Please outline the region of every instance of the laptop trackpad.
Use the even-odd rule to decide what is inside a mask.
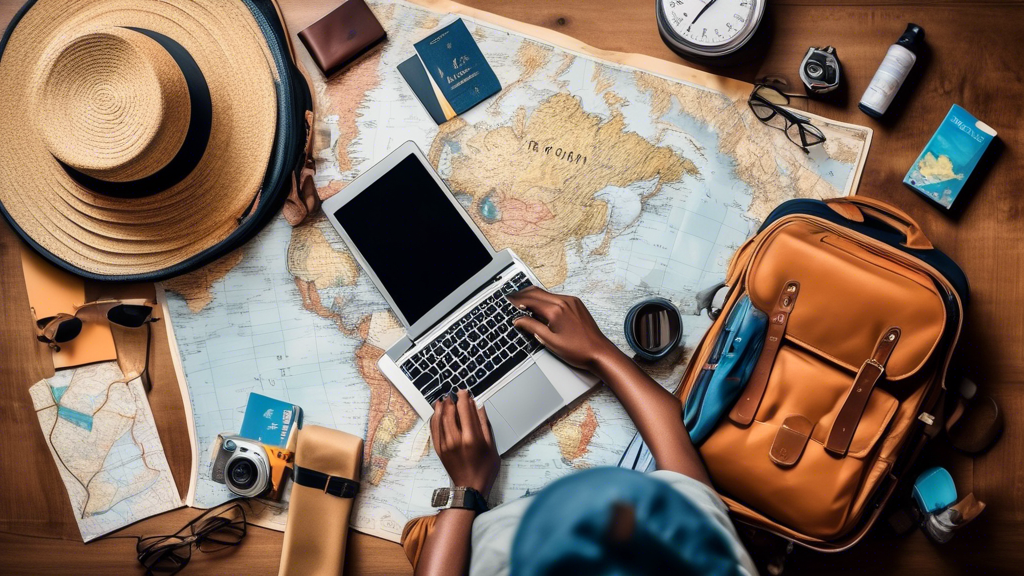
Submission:
[[[537,365],[533,365],[499,390],[487,401],[488,409],[495,409],[521,438],[529,433],[564,405],[562,397]]]

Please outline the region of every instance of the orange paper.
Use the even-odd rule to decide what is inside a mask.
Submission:
[[[22,246],[22,262],[29,302],[36,320],[53,316],[59,313],[73,314],[76,306],[80,306],[86,302],[84,280],[52,265],[26,246]],[[116,353],[108,322],[99,308],[92,307],[81,312],[78,316],[83,322],[82,331],[75,339],[60,345],[60,351],[52,354],[55,369],[63,368],[116,359]]]

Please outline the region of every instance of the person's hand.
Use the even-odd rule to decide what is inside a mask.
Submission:
[[[475,399],[464,388],[457,393],[457,404],[449,395],[435,403],[430,425],[434,448],[455,486],[476,488],[486,499],[500,468],[500,459],[492,435],[485,408],[478,408]]]
[[[581,300],[577,297],[553,294],[539,288],[531,286],[521,291],[507,296],[510,302],[521,309],[531,311],[535,317],[520,317],[513,322],[516,328],[531,334],[554,354],[570,365],[593,372],[599,362],[610,354],[620,352],[602,332]]]

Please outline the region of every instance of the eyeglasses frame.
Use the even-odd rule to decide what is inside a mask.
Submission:
[[[203,553],[218,551],[225,548],[239,546],[246,536],[248,523],[244,508],[240,503],[236,502],[220,509],[216,507],[205,511],[185,525],[173,534],[160,536],[138,537],[136,546],[137,558],[141,565],[146,568],[146,575],[151,576],[157,573],[173,576],[185,568],[191,560],[193,547]],[[153,567],[164,558],[158,558],[147,564],[155,554],[171,555],[175,558],[173,571],[165,569],[154,571]],[[211,537],[217,532],[230,526],[240,532],[237,541],[231,542]],[[237,509],[242,520],[231,521],[221,515]],[[212,542],[224,546],[215,550],[203,550],[202,544],[206,542]],[[173,553],[182,548],[187,548],[188,556],[178,556]],[[187,529],[190,536],[182,536]],[[173,539],[180,541],[167,544]],[[152,541],[144,546],[144,541]],[[224,520],[221,522],[213,522],[217,520]],[[197,532],[197,525],[201,526]]]
[[[81,305],[73,305],[74,310],[73,314],[59,313],[49,318],[46,324],[40,325],[40,320],[36,320],[37,340],[47,345],[57,353],[61,348],[55,339],[57,330],[62,323],[78,317],[79,313],[88,308],[108,304],[123,305],[146,306],[155,310],[157,304],[145,298],[117,299],[106,298],[88,302]],[[159,318],[149,317],[144,323],[149,323],[159,320]],[[33,309],[33,317],[36,311]]]
[[[786,134],[787,139],[802,149],[807,154],[811,153],[807,147],[822,144],[827,140],[819,128],[812,123],[810,118],[798,114],[770,101],[757,92],[763,88],[772,90],[787,99],[787,106],[790,98],[807,98],[806,96],[786,93],[768,84],[759,83],[755,85],[748,99],[748,105],[754,115],[762,124],[779,130]],[[756,101],[773,111],[773,116],[762,119],[753,108],[752,101]],[[805,126],[811,126],[821,134],[821,139],[811,144],[807,143]],[[788,123],[783,129],[767,123],[774,117],[774,113],[780,116]],[[789,129],[792,125],[796,125],[802,142],[797,142],[789,135]]]

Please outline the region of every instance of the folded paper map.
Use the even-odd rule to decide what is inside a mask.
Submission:
[[[167,463],[149,404],[140,379],[125,382],[116,362],[105,362],[61,371],[31,387],[30,392],[42,431],[63,480],[84,542],[88,541],[148,517],[180,507],[182,503]]]

